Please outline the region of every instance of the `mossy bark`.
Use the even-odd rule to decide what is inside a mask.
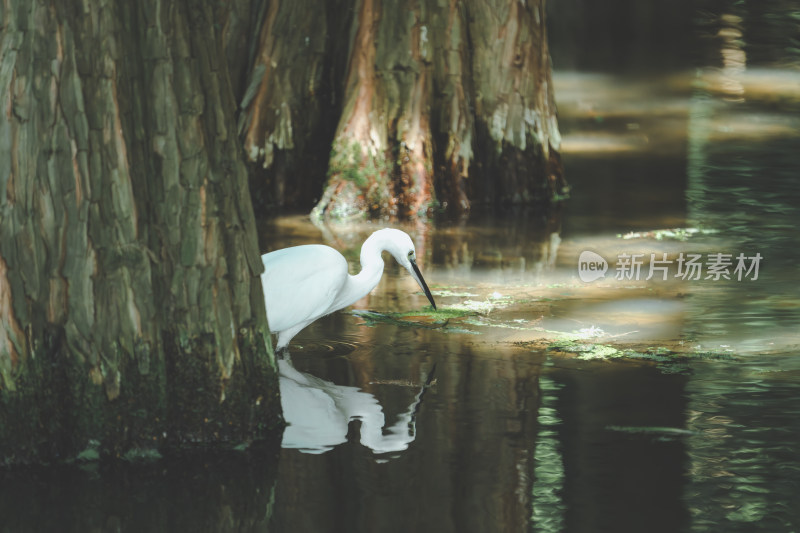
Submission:
[[[292,182],[284,176],[291,173],[290,162],[329,154],[326,181],[313,215],[322,218],[344,218],[369,215],[408,218],[429,214],[436,204],[457,211],[467,211],[471,204],[523,204],[555,202],[567,192],[559,156],[560,145],[545,24],[544,0],[521,3],[514,0],[425,1],[383,2],[360,0],[340,7],[335,16],[308,0],[309,10],[321,14],[311,22],[291,13],[279,1],[271,5],[271,23],[261,26],[261,55],[251,71],[251,87],[258,87],[257,95],[244,99],[245,144],[252,161],[261,162],[265,170],[263,181],[279,187],[279,196],[291,204],[293,198],[284,192],[293,184],[297,200],[310,197],[323,169],[298,166]],[[314,137],[312,124],[325,124]],[[254,183],[256,191],[266,186]]]
[[[0,48],[0,307],[0,437],[3,462],[45,461],[68,458],[91,446],[106,454],[121,455],[137,449],[161,450],[171,444],[239,442],[262,438],[280,422],[277,386],[259,278],[261,267],[246,173],[235,128],[235,102],[213,3],[101,0],[94,2],[7,2],[0,13],[3,30]]]
[[[430,71],[431,51],[427,27],[428,6],[421,2],[397,2],[383,3],[372,0],[361,0],[352,22],[349,62],[344,83],[344,104],[333,142],[331,161],[342,160],[342,151],[356,145],[360,151],[349,156],[347,168],[337,165],[330,165],[326,186],[321,199],[314,210],[314,215],[325,218],[346,218],[365,215],[408,217],[426,213],[433,202],[432,147],[429,132],[429,112],[432,83]],[[360,175],[360,180],[350,179],[351,174]]]

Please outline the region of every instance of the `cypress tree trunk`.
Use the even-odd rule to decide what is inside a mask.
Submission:
[[[339,83],[347,56],[346,41],[348,27],[341,22],[349,19],[348,0],[335,0],[324,2],[317,0],[272,0],[265,3],[258,17],[257,29],[247,86],[241,98],[239,129],[249,159],[252,163],[253,194],[258,205],[310,205],[312,199],[319,197],[328,163],[331,140],[341,107]]]
[[[461,107],[474,106],[475,138],[468,176],[449,176],[450,182],[466,181],[467,196],[475,203],[508,204],[528,204],[556,200],[567,193],[559,154],[560,142],[545,21],[545,0],[522,2],[511,0],[473,0],[466,3],[468,11],[464,24],[470,44],[470,79],[472,86],[469,101]],[[453,128],[441,128],[439,133],[446,131],[451,143],[454,136]]]
[[[235,103],[212,3],[104,0],[94,2],[14,0],[3,4],[0,52],[0,302],[0,438],[3,463],[67,458],[87,449],[114,455],[199,443],[237,443],[265,437],[280,421],[277,387],[260,284],[261,266],[246,175],[234,122]]]
[[[429,63],[431,54],[425,6],[417,2],[380,2],[373,0],[362,0],[352,23],[354,33],[345,81],[344,104],[332,145],[327,185],[313,213],[321,217],[347,218],[364,214],[407,217],[419,213],[423,215],[433,202],[432,147],[429,132],[429,99],[432,88]]]
[[[303,203],[314,195],[323,167],[301,164],[327,153],[327,179],[313,214],[321,218],[346,218],[366,215],[405,218],[428,214],[437,203],[457,211],[468,210],[471,204],[522,204],[555,202],[567,192],[558,151],[560,146],[545,25],[544,0],[478,0],[435,2],[426,0],[342,2],[326,16],[318,1],[305,0],[308,8],[292,12],[280,2],[271,3],[269,22],[261,26],[261,53],[251,72],[251,86],[260,88],[254,98],[249,92],[243,102],[244,142],[251,159],[266,169],[256,189],[268,187],[287,203]],[[311,22],[305,14],[312,11],[321,14]]]

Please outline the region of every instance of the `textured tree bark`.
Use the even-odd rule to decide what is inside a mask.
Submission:
[[[235,102],[212,3],[107,0],[26,2],[5,1],[1,12],[0,85],[0,414],[1,462],[64,459],[89,448],[116,455],[196,443],[236,443],[263,438],[280,420],[277,384],[258,274],[261,269],[251,202],[234,122]]]
[[[442,38],[436,41],[434,54],[437,74],[435,89],[436,97],[432,133],[438,148],[434,155],[435,168],[438,173],[438,192],[443,202],[454,212],[466,212],[470,206],[466,181],[470,174],[470,166],[473,159],[475,132],[474,97],[472,78],[471,52],[468,48],[468,24],[464,5],[458,0],[450,0],[438,18]]]
[[[468,3],[467,30],[472,52],[471,63],[472,100],[475,107],[475,148],[467,188],[467,196],[476,203],[526,204],[557,199],[567,192],[559,154],[560,142],[552,80],[552,71],[546,33],[544,0],[525,2],[502,0],[475,0]]]
[[[327,180],[313,215],[322,218],[344,218],[367,215],[406,218],[428,214],[437,203],[459,212],[473,204],[516,204],[558,201],[566,192],[558,150],[560,145],[545,24],[544,0],[472,0],[384,2],[357,0],[311,22],[275,1],[261,29],[260,56],[251,71],[251,89],[243,101],[244,143],[252,161],[261,163],[265,171],[253,188],[273,187],[273,196],[287,203],[302,203],[315,195],[323,168],[318,154],[327,154]],[[319,12],[313,0],[305,0],[307,11]],[[316,158],[314,168],[293,163]],[[298,178],[290,182],[293,167]]]
[[[322,2],[318,0],[275,0],[266,3],[258,18],[257,32],[247,86],[241,98],[239,128],[251,164],[252,188],[258,205],[286,205],[309,204],[312,198],[319,197],[328,163],[331,139],[341,107],[338,83],[345,65],[347,26],[340,22],[349,16],[348,2],[341,0]]]
[[[314,213],[321,217],[346,218],[365,214],[398,216],[405,218],[427,210],[433,200],[432,149],[429,133],[429,97],[432,88],[429,63],[430,52],[424,6],[416,2],[377,2],[373,0],[363,0],[352,23],[354,35],[345,82],[344,105],[333,141],[327,184]]]

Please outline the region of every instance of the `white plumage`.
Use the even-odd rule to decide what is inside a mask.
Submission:
[[[324,245],[306,245],[287,248],[265,254],[261,257],[266,271],[261,276],[269,325],[272,332],[278,334],[277,350],[284,350],[297,333],[317,319],[354,303],[377,287],[383,272],[384,264],[381,254],[386,250],[415,278],[435,310],[436,304],[417,266],[415,249],[410,237],[403,231],[387,228],[375,232],[363,243],[360,256],[362,270],[357,275],[349,275],[346,259],[336,250]]]

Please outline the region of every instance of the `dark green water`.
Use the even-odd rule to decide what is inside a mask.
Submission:
[[[528,210],[473,213],[469,219],[406,227],[415,237],[420,264],[442,307],[471,304],[481,311],[468,321],[415,327],[393,323],[368,324],[363,316],[340,312],[312,324],[296,337],[282,387],[297,402],[290,434],[273,453],[190,458],[139,465],[86,464],[79,467],[5,472],[0,479],[0,531],[433,531],[715,532],[800,530],[800,457],[800,313],[798,225],[800,212],[800,17],[791,2],[683,2],[646,5],[617,2],[617,18],[576,0],[550,7],[564,160],[573,195],[560,213],[548,217]],[[263,250],[322,241],[341,250],[355,263],[362,240],[377,226],[317,229],[299,215],[263,221]],[[623,341],[699,354],[673,362],[593,359],[534,347],[534,340],[561,334],[607,345]],[[762,256],[757,279],[729,279],[676,279],[679,254]],[[397,265],[390,265],[377,291],[354,307],[383,312],[422,309],[426,299]],[[670,259],[668,280],[646,278],[650,262],[635,279],[615,279],[621,254],[665,254]],[[610,263],[606,278],[586,283],[578,278],[578,256],[591,249]],[[703,229],[683,240],[652,232],[669,228]],[[434,381],[420,401],[417,394],[435,365]],[[593,20],[617,24],[604,34]]]

